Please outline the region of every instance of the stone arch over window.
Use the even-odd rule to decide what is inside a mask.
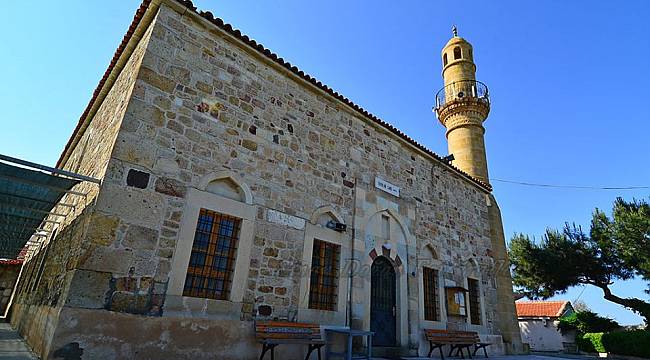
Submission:
[[[345,223],[343,219],[333,207],[329,206],[323,206],[314,211],[310,219],[310,223],[317,225],[321,225],[321,226],[325,227],[329,221],[341,223]]]
[[[481,280],[482,278],[479,263],[475,257],[470,257],[465,262],[465,273],[466,271],[465,287],[468,291],[468,299],[469,326],[482,326],[485,315],[484,314],[482,289]]]
[[[444,53],[443,56],[443,66],[446,66],[448,63],[448,57],[447,53]]]
[[[465,268],[467,276],[475,279],[479,280],[481,279],[480,268],[479,264],[475,257],[469,257],[465,262]]]
[[[252,193],[248,185],[243,182],[234,174],[228,171],[210,173],[204,176],[199,183],[199,190],[205,191],[217,195],[233,200],[249,204],[253,204]]]
[[[444,307],[445,294],[444,289],[443,264],[439,257],[439,253],[434,244],[429,243],[423,246],[418,252],[417,292],[418,294],[418,317],[423,327],[444,328],[447,320],[447,316]]]
[[[425,255],[429,257],[433,260],[439,260],[438,252],[436,250],[433,245],[429,244],[428,243],[425,247]]]
[[[219,304],[219,315],[227,319],[239,319],[242,311],[243,301],[248,276],[255,231],[255,218],[257,213],[250,188],[233,173],[228,171],[210,173],[202,177],[196,186],[188,189],[171,264],[171,268],[165,302],[166,314],[178,314],[194,311],[199,313],[210,304]],[[234,228],[230,223],[239,222],[237,236],[233,230],[225,230],[224,236],[230,237],[230,243],[236,246],[228,255],[219,254],[228,257],[228,263],[226,267],[228,288],[222,296],[214,297],[206,296],[208,291],[214,290],[199,279],[197,284],[196,273],[187,288],[190,267],[206,266],[206,262],[199,261],[191,262],[197,232],[202,231],[199,226],[199,221],[209,222],[213,226],[228,226]],[[214,236],[210,236],[210,241],[214,240]],[[185,301],[190,296],[192,301]],[[196,294],[190,293],[196,289]]]
[[[323,206],[314,211],[305,226],[302,258],[303,272],[300,278],[298,309],[297,319],[300,321],[317,323],[327,317],[334,323],[344,324],[347,313],[346,309],[347,303],[346,299],[349,278],[346,270],[351,252],[349,237],[349,233],[336,231],[326,226],[328,221],[344,223],[343,217],[331,206]],[[328,276],[332,282],[327,284],[331,288],[337,288],[333,291],[336,295],[333,300],[318,296],[324,283],[316,277],[312,276],[315,263],[322,264],[327,261],[323,256],[325,247],[331,249],[337,259],[334,263],[338,263],[337,276]],[[323,301],[333,307],[322,307]],[[313,256],[317,250],[322,256]],[[311,282],[317,281],[316,286]],[[313,303],[313,299],[320,300]]]
[[[454,60],[457,60],[462,58],[462,54],[461,49],[460,47],[455,47],[453,51],[454,53]]]

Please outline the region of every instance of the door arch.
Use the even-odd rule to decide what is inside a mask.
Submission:
[[[370,321],[370,330],[374,332],[373,341],[373,345],[378,346],[395,346],[397,342],[396,339],[397,330],[396,301],[396,273],[392,262],[387,258],[383,256],[378,256],[373,262],[371,268],[371,288]]]

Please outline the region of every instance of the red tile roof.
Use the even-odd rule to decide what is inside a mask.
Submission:
[[[23,260],[21,259],[0,259],[0,265],[19,265],[23,263]]]
[[[491,186],[446,162],[440,156],[408,136],[390,124],[377,117],[345,97],[306,73],[247,36],[215,16],[211,12],[197,11],[191,0],[173,0],[184,6],[190,11],[197,14],[249,46],[273,61],[284,67],[296,75],[341,101],[365,117],[373,121],[427,154],[457,173],[488,191],[492,190]],[[57,162],[57,167],[62,166],[63,161],[77,134],[80,130],[94,103],[122,54],[126,48],[140,22],[143,18],[146,11],[151,4],[151,0],[143,0],[135,15],[132,23],[112,59],[100,82],[95,90],[91,99]]]
[[[564,313],[569,301],[515,301],[518,318],[519,317],[560,317]]]

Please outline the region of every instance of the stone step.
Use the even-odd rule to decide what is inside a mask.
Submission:
[[[400,347],[374,347],[373,345],[372,352],[373,358],[377,357],[389,359],[395,359],[400,360],[403,356],[407,356],[408,354],[407,350]]]

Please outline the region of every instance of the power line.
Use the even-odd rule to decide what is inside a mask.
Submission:
[[[491,177],[490,181],[494,181],[506,183],[537,187],[556,188],[582,189],[601,190],[631,190],[646,189],[650,189],[650,186],[622,186],[618,187],[596,186],[590,186],[568,185],[546,184],[525,182],[492,178]]]

